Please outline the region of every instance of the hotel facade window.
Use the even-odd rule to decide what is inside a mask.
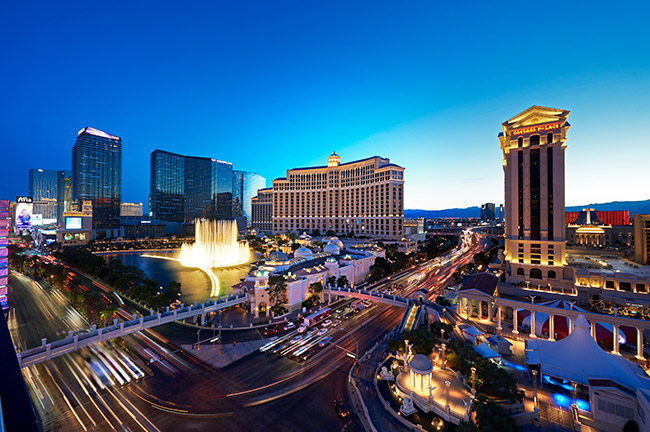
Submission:
[[[274,179],[272,189],[273,233],[283,233],[289,231],[312,231],[317,230],[324,234],[330,231],[339,234],[367,235],[389,238],[401,238],[404,231],[403,221],[404,175],[404,168],[390,163],[389,159],[377,156],[352,162],[341,164],[339,155],[335,153],[329,156],[327,166],[296,168],[287,171],[286,177]]]

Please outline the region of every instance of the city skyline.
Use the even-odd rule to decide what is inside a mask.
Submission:
[[[567,152],[567,205],[649,198],[643,188],[626,186],[650,183],[650,174],[643,168],[650,151],[642,121],[649,116],[650,60],[637,54],[646,50],[650,37],[641,31],[643,12],[631,16],[624,10],[571,4],[561,14],[527,5],[496,10],[485,4],[468,11],[423,4],[411,5],[346,6],[347,15],[330,6],[293,6],[291,16],[283,13],[284,7],[260,4],[252,11],[237,5],[206,8],[202,13],[164,5],[153,10],[144,5],[74,8],[45,6],[34,12],[19,4],[10,5],[11,22],[2,30],[13,43],[5,50],[11,67],[3,72],[4,115],[0,117],[6,148],[29,148],[30,158],[17,158],[6,167],[10,181],[0,185],[0,197],[12,199],[27,192],[27,172],[29,168],[68,169],[76,131],[88,125],[124,138],[123,201],[147,203],[148,186],[142,165],[154,149],[220,159],[269,179],[279,177],[288,166],[315,166],[334,150],[345,160],[359,160],[371,153],[387,157],[406,168],[405,208],[435,209],[503,202],[503,178],[492,169],[502,162],[494,126],[510,115],[534,105],[565,108],[572,112],[571,147]],[[562,34],[563,48],[543,57],[551,33]],[[611,146],[616,144],[617,160],[625,166],[624,176],[611,169]],[[93,28],[101,24],[121,29],[107,38]],[[544,32],[527,32],[529,19],[544,23]],[[128,15],[151,15],[157,19],[133,24]],[[97,68],[83,57],[101,60],[106,68]],[[125,61],[129,66],[129,74],[115,73]],[[177,27],[173,35],[161,29]],[[459,162],[466,174],[458,175]],[[92,23],[82,17],[92,15]]]

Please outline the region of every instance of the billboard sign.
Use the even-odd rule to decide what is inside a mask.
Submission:
[[[66,216],[65,221],[65,229],[68,230],[78,230],[82,229],[82,218],[80,217],[76,217]]]
[[[23,230],[29,230],[32,225],[33,201],[31,197],[18,196],[16,199],[15,216],[15,224],[16,232]]]

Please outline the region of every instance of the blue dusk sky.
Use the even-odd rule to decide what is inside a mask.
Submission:
[[[650,34],[647,30],[648,6],[645,2],[569,2],[549,4],[534,2],[326,1],[109,2],[5,2],[1,16],[2,62],[0,77],[2,147],[0,197],[11,199],[26,193],[28,168],[69,169],[76,132],[88,125],[123,138],[122,201],[147,202],[149,190],[149,154],[155,149],[231,161],[236,169],[257,172],[270,180],[284,175],[287,168],[324,164],[334,149],[344,162],[379,154],[406,168],[405,208],[440,209],[503,201],[502,157],[497,138],[502,122],[534,104],[571,110],[566,163],[566,205],[650,198],[650,133]]]

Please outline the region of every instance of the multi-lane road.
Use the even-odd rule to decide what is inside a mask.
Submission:
[[[306,361],[299,360],[289,352],[285,355],[257,351],[221,369],[217,369],[180,350],[178,343],[194,342],[195,332],[175,323],[125,337],[120,344],[103,344],[100,351],[84,350],[23,370],[36,411],[44,430],[121,430],[144,431],[233,429],[295,431],[319,431],[340,430],[350,419],[337,417],[333,404],[334,399],[346,399],[346,377],[354,361],[347,353],[365,352],[389,330],[397,326],[404,310],[377,304],[328,329],[327,334],[337,346],[315,347],[316,354]],[[71,331],[89,326],[74,310],[63,297],[44,283],[36,283],[21,276],[12,276],[10,286],[14,307],[8,318],[15,343],[19,348],[40,344],[40,337],[59,338]],[[384,290],[393,285],[402,285],[401,295],[406,296],[422,288],[427,289],[433,299],[455,271],[486,246],[486,240],[475,233],[467,233],[457,248],[444,256],[377,284],[374,288]],[[241,332],[223,332],[223,343],[265,338],[260,330]],[[117,379],[120,367],[126,374],[131,364],[145,376],[120,384]],[[113,383],[98,384],[93,362],[100,363]]]

